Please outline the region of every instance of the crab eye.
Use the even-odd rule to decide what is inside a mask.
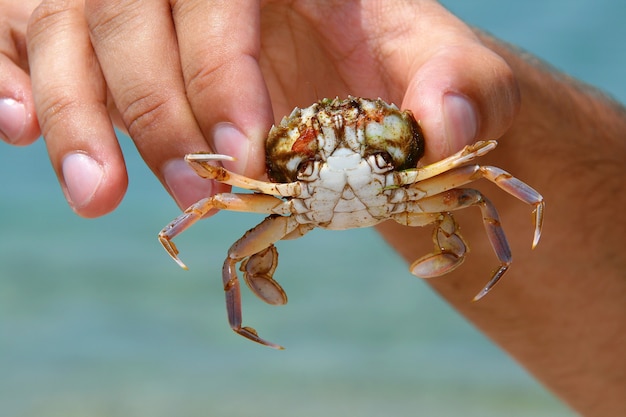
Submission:
[[[375,158],[376,167],[380,169],[382,169],[394,166],[393,161],[393,157],[387,152],[381,152],[374,154]]]
[[[424,150],[424,141],[420,127],[414,118],[410,111],[401,112],[396,110],[377,120],[372,120],[365,126],[365,136],[366,154],[382,154],[389,164],[400,170],[416,167],[418,160],[423,156]]]
[[[298,178],[304,178],[311,177],[314,173],[315,168],[314,165],[314,161],[310,160],[306,159],[308,160],[302,160],[298,167]]]

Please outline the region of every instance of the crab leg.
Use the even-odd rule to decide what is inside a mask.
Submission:
[[[490,280],[482,290],[475,296],[474,301],[478,300],[488,293],[508,269],[512,259],[510,248],[500,222],[499,216],[493,204],[478,191],[473,189],[455,188],[425,199],[413,202],[407,207],[408,211],[432,213],[437,212],[445,212],[464,208],[475,205],[480,208],[486,233],[492,247],[500,262],[500,266],[495,270]],[[466,246],[458,231],[456,224],[450,215],[446,213],[443,218],[439,220],[433,238],[435,245],[435,252],[417,260],[410,266],[412,274],[426,278],[435,277],[451,271],[460,265],[466,250]]]
[[[449,171],[454,168],[462,165],[472,160],[484,155],[497,147],[497,141],[491,140],[489,141],[479,141],[471,145],[465,146],[463,149],[447,158],[426,166],[393,173],[395,180],[394,184],[401,184],[405,185],[423,181]]]
[[[440,193],[475,181],[481,178],[485,178],[496,185],[503,190],[527,204],[533,206],[534,218],[533,216],[534,232],[532,246],[533,250],[537,245],[541,236],[545,203],[542,196],[535,190],[526,184],[505,171],[499,168],[491,166],[469,165],[456,168],[437,176],[412,185],[409,190],[416,191],[415,199],[422,198],[435,195]]]
[[[158,236],[159,241],[167,252],[178,264],[181,268],[188,269],[178,256],[178,250],[172,239],[181,233],[214,209],[272,214],[287,214],[288,207],[284,201],[272,196],[259,194],[248,194],[220,193],[208,198],[202,199],[191,206],[164,228],[161,231]]]
[[[246,276],[246,280],[255,294],[268,303],[277,305],[287,303],[287,298],[282,288],[271,276],[276,266],[277,256],[273,243],[294,232],[302,227],[302,234],[306,233],[311,227],[301,225],[292,217],[285,216],[271,215],[233,244],[229,250],[223,266],[223,279],[229,324],[235,332],[258,343],[277,349],[283,349],[282,347],[260,338],[255,330],[250,327],[242,327],[242,316],[240,286],[236,270],[236,263],[248,258],[242,267]]]
[[[301,187],[298,182],[288,183],[274,183],[256,180],[231,172],[222,167],[211,165],[210,162],[225,159],[220,157],[231,158],[224,155],[204,154],[189,154],[184,157],[187,162],[196,172],[200,176],[204,178],[216,180],[223,183],[245,189],[256,191],[260,193],[278,196],[296,196],[300,194]]]
[[[430,278],[440,276],[448,273],[460,266],[464,260],[464,256],[467,251],[467,246],[461,235],[458,233],[458,226],[450,213],[433,213],[431,222],[436,224],[433,234],[433,240],[435,244],[435,249],[433,253],[425,256],[413,262],[410,268],[412,274],[421,278]],[[423,215],[429,214],[419,213]]]

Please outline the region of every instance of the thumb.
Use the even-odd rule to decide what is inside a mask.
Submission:
[[[503,135],[512,123],[519,107],[520,101],[517,83],[510,68],[502,58],[478,42],[459,46],[451,46],[445,47],[435,53],[417,69],[409,83],[402,107],[411,109],[422,127],[427,143],[425,161],[431,162],[445,157],[478,140],[496,139]]]

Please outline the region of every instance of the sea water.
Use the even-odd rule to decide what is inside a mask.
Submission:
[[[234,334],[227,326],[220,272],[226,250],[241,234],[261,220],[262,216],[224,212],[186,232],[177,240],[191,271],[180,270],[157,244],[156,232],[180,212],[141,161],[128,138],[121,137],[130,175],[129,193],[116,212],[90,221],[75,216],[65,203],[41,141],[28,148],[0,148],[0,416],[40,417],[193,416],[438,416],[570,416],[574,415],[514,362],[408,272],[406,264],[370,229],[340,232],[314,231],[304,238],[280,244],[280,265],[277,274],[292,300],[286,307],[269,307],[244,291],[244,323],[255,326],[264,337],[289,347],[281,352],[258,346]],[[467,21],[536,54],[570,74],[603,88],[623,103],[626,99],[626,56],[624,52],[626,3],[606,0],[502,2],[449,0],[443,3]]]

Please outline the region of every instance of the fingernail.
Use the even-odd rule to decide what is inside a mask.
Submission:
[[[25,108],[23,104],[11,98],[2,98],[0,101],[0,137],[5,141],[9,143],[16,143],[21,136],[25,128],[26,118]]]
[[[443,107],[446,139],[448,143],[450,153],[456,152],[465,146],[474,142],[476,137],[478,124],[477,117],[474,107],[467,97],[453,93],[447,93],[443,99]]]
[[[165,182],[170,192],[181,209],[185,209],[201,199],[212,195],[212,191],[213,185],[211,180],[204,179],[197,175],[195,171],[182,159],[174,159],[165,163],[162,171]]]
[[[66,189],[66,196],[70,204],[74,210],[79,210],[90,203],[99,187],[104,176],[104,172],[102,166],[92,158],[83,153],[71,153],[64,158],[62,162],[62,173]]]
[[[213,144],[216,153],[228,155],[234,157],[236,161],[223,161],[224,167],[237,173],[244,174],[247,165],[249,142],[248,138],[237,128],[231,123],[225,122],[217,124],[214,129],[213,136]]]

